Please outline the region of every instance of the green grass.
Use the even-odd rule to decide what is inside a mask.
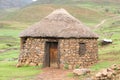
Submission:
[[[18,58],[20,52],[18,51],[20,50],[11,50],[0,54],[0,61],[13,59],[16,58]]]
[[[35,75],[41,72],[42,71],[38,68],[40,67],[26,67],[16,68],[15,64],[16,66],[16,62],[12,62],[14,61],[10,62],[2,61],[0,63],[0,80],[14,80],[12,79],[17,80],[26,80],[26,79],[30,80],[32,76],[33,79]]]
[[[120,36],[119,38],[120,30],[120,25],[119,21],[120,23],[119,15],[118,17],[112,18],[108,18],[106,22],[102,25],[100,25],[102,26],[95,31],[99,34],[100,38],[99,40],[101,40],[105,38],[110,39],[112,39],[113,43],[109,45],[103,46],[99,46],[99,54],[103,54],[107,53],[116,52],[120,51],[119,46],[120,48]]]
[[[16,22],[14,21],[15,22],[11,21],[0,21],[0,49],[15,48],[19,48],[19,43],[20,45],[19,41],[20,43],[19,36],[20,32],[26,27],[27,27],[31,24],[25,23]],[[12,46],[9,46],[10,45]]]
[[[120,41],[119,35],[120,33],[118,32],[119,33],[114,33],[114,34],[111,38],[107,37],[106,38],[114,40],[113,41],[113,43],[109,45],[103,46],[99,46],[99,54],[105,54],[106,53],[119,52],[120,50],[119,46],[120,48],[120,43],[119,39]],[[104,36],[103,38],[105,38]],[[117,30],[117,29],[116,28],[116,30]]]
[[[0,36],[7,36],[5,35],[12,37],[18,37],[21,30],[7,29],[9,30],[5,29],[1,29],[0,32],[3,34],[0,34]]]
[[[99,59],[98,63],[97,63],[89,68],[93,69],[91,70],[97,71],[102,69],[107,68],[114,64],[118,64],[119,66],[120,62],[119,63],[120,59],[120,53],[119,55],[120,51],[116,52],[118,51],[110,51],[112,52],[101,54],[99,54]]]
[[[74,74],[73,73],[69,73],[68,72],[67,77],[72,78],[70,77],[74,77]]]
[[[17,59],[20,53],[19,50],[20,41],[19,38],[19,34],[23,29],[29,25],[28,23],[22,23],[14,21],[0,21],[0,50],[10,49],[17,48],[19,49],[17,50],[9,50],[2,53],[0,53],[0,80],[34,80],[37,74],[38,74],[42,71],[41,70],[39,66],[37,67],[31,67],[25,66],[20,68],[16,68],[16,65],[17,63],[15,59]],[[9,46],[10,45],[12,46]]]
[[[19,34],[23,28],[24,27],[28,26],[27,25],[27,24],[16,22],[10,22],[12,21],[7,22],[9,21],[3,22],[1,20],[0,25],[0,34],[1,32],[0,36],[8,36],[16,38],[20,37],[19,36]]]
[[[17,62],[13,60],[17,58],[18,58],[20,52],[19,51],[19,43],[20,45],[19,41],[20,42],[19,38],[19,34],[23,29],[24,28],[28,26],[29,24],[17,22],[9,21],[1,21],[0,24],[0,50],[10,49],[14,48],[18,48],[18,50],[11,50],[1,53],[0,54],[0,80],[14,80],[12,79],[17,80],[34,80],[34,76],[35,76],[42,71],[40,69],[39,67],[29,67],[25,66],[27,67],[16,68],[16,66]],[[9,46],[10,45],[12,46]]]
[[[0,49],[5,49],[10,47],[5,44],[1,43],[0,45]]]
[[[91,67],[91,70],[95,71],[98,70],[110,67],[112,64],[112,63],[105,61],[104,62],[100,62]]]

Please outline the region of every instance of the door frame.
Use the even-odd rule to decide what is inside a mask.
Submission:
[[[57,68],[60,68],[60,55],[59,46],[59,42],[57,41],[46,41],[45,44],[44,59],[43,64],[44,69],[46,67],[50,67],[50,52],[49,51],[50,47],[50,43],[57,43],[57,51],[58,49],[57,58]]]

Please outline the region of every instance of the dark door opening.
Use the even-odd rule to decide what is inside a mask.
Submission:
[[[44,65],[45,63],[44,67],[51,67],[58,68],[59,66],[59,62],[58,64],[59,60],[58,49],[58,42],[46,42],[46,46],[44,47],[46,47],[45,54],[45,58]]]

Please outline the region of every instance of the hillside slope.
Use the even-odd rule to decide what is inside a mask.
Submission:
[[[0,9],[4,9],[13,8],[17,8],[22,7],[32,2],[32,0],[0,0]]]
[[[58,8],[64,8],[70,13],[77,18],[83,22],[87,25],[89,26],[93,26],[105,19],[105,18],[117,15],[120,12],[119,7],[120,5],[114,5],[114,3],[119,3],[120,1],[120,0],[100,0],[102,1],[94,0],[61,0],[63,1],[59,0],[38,0],[32,4],[27,5],[29,6],[23,7],[23,8],[16,11],[12,10],[14,11],[10,12],[11,10],[10,8],[7,12],[6,10],[5,12],[0,10],[0,20],[4,21],[8,20],[6,21],[14,21],[23,22],[32,23],[40,21],[42,18],[46,16],[54,10]],[[96,5],[96,3],[103,3],[105,3],[103,2],[113,3],[113,5],[100,5],[102,4]],[[31,0],[21,0],[22,4],[23,2],[27,2],[26,3],[30,1]],[[15,3],[20,2],[16,0],[12,3]],[[7,0],[0,0],[2,1],[4,1],[2,2],[7,1]],[[74,3],[78,3],[76,5],[72,4]],[[55,4],[57,3],[63,3],[61,4]],[[69,3],[71,4],[66,4]],[[11,0],[8,0],[9,1]],[[45,4],[42,4],[43,3]],[[46,4],[47,3],[49,4]]]
[[[73,6],[61,5],[47,4],[45,5],[36,5],[27,7],[17,11],[11,13],[4,17],[2,20],[11,20],[21,22],[26,22],[30,23],[29,22],[31,23],[40,21],[42,18],[46,16],[54,10],[59,8],[63,8],[65,9],[74,16],[79,19],[83,22],[84,22],[91,26],[94,24],[99,23],[99,21],[101,21],[104,17],[106,15],[101,12],[98,12],[94,10],[82,7]]]
[[[51,4],[55,3],[60,4],[72,4],[77,3],[75,4],[86,3],[92,3],[105,4],[116,4],[120,3],[120,0],[36,0],[38,1],[32,4]]]
[[[34,4],[76,4],[87,3],[91,3],[104,4],[120,4],[120,0],[38,0],[33,3]],[[11,0],[0,0],[0,9],[13,8],[17,8],[22,7],[29,4],[33,2],[33,0],[13,0],[15,1]]]

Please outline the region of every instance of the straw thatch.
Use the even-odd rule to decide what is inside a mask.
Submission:
[[[98,38],[98,36],[87,27],[80,22],[80,21],[69,14],[66,10],[62,9],[58,9],[54,11],[49,15],[41,20],[41,21],[25,30],[20,34],[20,37],[53,37],[62,38],[60,37],[65,38],[74,38],[72,37],[77,38]]]

